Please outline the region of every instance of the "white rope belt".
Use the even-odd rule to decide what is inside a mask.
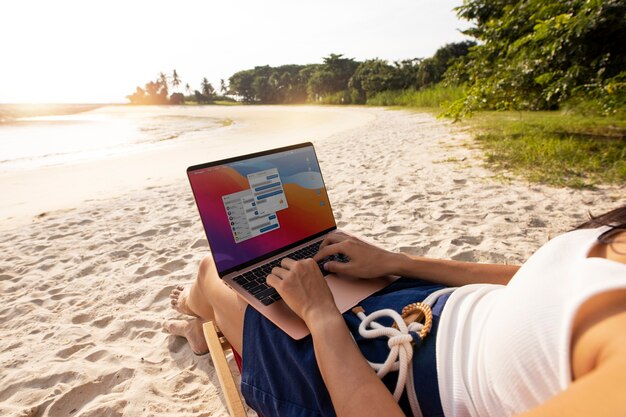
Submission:
[[[398,403],[406,385],[408,399],[414,417],[422,417],[421,411],[415,389],[412,362],[415,341],[418,347],[430,329],[430,324],[426,318],[424,324],[417,321],[412,321],[407,325],[404,318],[394,310],[388,309],[378,310],[366,316],[362,308],[357,307],[352,310],[362,321],[359,327],[359,333],[363,338],[370,339],[381,337],[387,337],[390,351],[386,360],[382,363],[367,362],[376,372],[378,377],[382,378],[390,372],[398,371],[398,377],[393,396]],[[445,288],[432,293],[418,305],[427,306],[428,313],[440,296],[453,292],[457,288]],[[394,320],[394,325],[390,327],[383,326],[375,321],[382,317],[389,317]]]

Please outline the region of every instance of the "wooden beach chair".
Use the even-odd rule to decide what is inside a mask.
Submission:
[[[211,320],[203,324],[203,331],[218,378],[221,388],[227,404],[228,411],[231,417],[247,417],[242,398],[241,398],[229,366],[226,359],[227,350],[231,350],[236,360],[240,371],[241,369],[241,359],[237,352],[235,352],[216,326]]]

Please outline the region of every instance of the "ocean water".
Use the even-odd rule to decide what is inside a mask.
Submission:
[[[85,161],[96,158],[139,151],[152,147],[162,146],[173,141],[193,140],[201,132],[205,133],[223,125],[223,120],[206,115],[194,108],[182,106],[105,106],[90,111],[73,114],[17,118],[0,124],[0,171],[8,171]]]

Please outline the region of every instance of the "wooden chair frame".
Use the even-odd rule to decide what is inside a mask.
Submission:
[[[228,411],[231,417],[247,417],[243,402],[236,385],[230,368],[226,359],[226,351],[232,349],[229,343],[223,336],[217,327],[211,320],[203,324],[203,331],[222,391],[226,401]]]

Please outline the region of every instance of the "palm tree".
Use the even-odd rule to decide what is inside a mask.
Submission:
[[[159,81],[163,89],[166,98],[169,94],[169,83],[166,74],[162,72],[160,72],[158,78],[158,83]]]
[[[171,76],[172,80],[171,83],[175,90],[181,83],[181,80],[176,70],[177,69],[174,69]]]
[[[223,96],[224,95],[225,97],[226,93],[227,95],[228,89],[226,86],[225,81],[224,79],[220,79],[220,90]]]
[[[192,90],[188,82],[187,84],[186,82],[185,86],[185,90],[187,94],[187,95],[191,95],[191,92]]]
[[[210,100],[211,100],[215,91],[213,87],[206,77],[204,77],[201,86],[202,84],[202,94],[208,98]]]

